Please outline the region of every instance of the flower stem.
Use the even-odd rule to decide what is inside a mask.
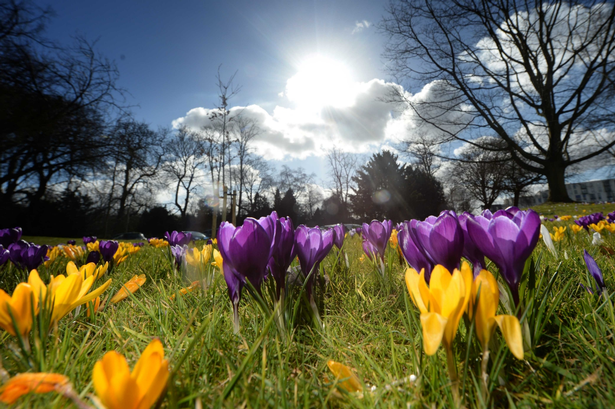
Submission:
[[[488,362],[490,357],[490,353],[488,349],[484,349],[482,358],[481,367],[481,376],[482,380],[483,394],[485,401],[486,402],[487,402],[489,393],[488,390],[488,379],[489,379],[487,371]]]
[[[454,402],[456,408],[460,408],[460,403],[461,403],[459,391],[459,380],[456,367],[455,358],[453,353],[452,348],[446,348],[447,360],[447,366],[451,382],[451,386]]]

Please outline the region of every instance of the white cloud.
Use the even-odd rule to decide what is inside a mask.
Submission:
[[[363,21],[357,21],[356,20],[355,25],[351,33],[351,34],[355,34],[360,32],[372,26],[372,23],[366,20],[361,20]]]
[[[401,105],[387,102],[392,87],[403,93],[401,86],[378,79],[349,84],[344,88],[348,94],[343,104],[329,104],[323,100],[321,106],[303,106],[287,98],[285,106],[276,106],[271,113],[257,105],[231,108],[231,115],[239,114],[254,119],[263,131],[253,141],[253,145],[257,153],[268,159],[281,160],[291,158],[305,158],[311,155],[322,156],[334,144],[349,152],[366,152],[394,137],[388,130],[390,125],[399,116],[396,111]],[[185,126],[194,130],[212,126],[210,116],[213,110],[201,107],[190,110],[185,116],[174,120],[172,125],[176,128]]]

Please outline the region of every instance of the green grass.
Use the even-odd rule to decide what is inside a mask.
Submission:
[[[388,250],[388,281],[385,285],[367,261],[361,261],[361,240],[356,236],[345,243],[351,268],[336,266],[333,253],[322,264],[330,280],[325,296],[322,331],[304,323],[296,328],[288,342],[282,342],[279,333],[245,290],[240,306],[241,334],[235,335],[232,329],[232,312],[223,277],[218,274],[214,285],[206,292],[195,292],[169,299],[188,283],[173,273],[164,249],[146,247],[129,258],[108,276],[114,280],[102,298],[110,297],[134,274],[146,274],[147,283],[131,297],[115,305],[109,304],[90,321],[83,311],[63,318],[47,340],[43,369],[67,375],[86,402],[93,391],[91,380],[93,366],[107,351],[114,350],[126,355],[131,369],[153,336],[161,339],[173,374],[161,404],[161,408],[194,408],[198,399],[203,407],[246,408],[282,407],[385,408],[391,407],[434,408],[454,407],[443,348],[430,358],[423,353],[420,315],[410,299],[403,279],[405,268],[392,248]],[[615,291],[615,260],[607,251],[615,248],[615,235],[604,231],[605,249],[591,245],[591,238],[584,230],[575,235],[568,228],[565,240],[555,243],[559,257],[550,254],[541,240],[532,256],[536,266],[535,314],[528,318],[534,343],[522,362],[515,359],[507,349],[498,329],[491,350],[488,399],[483,399],[480,387],[480,348],[475,336],[468,331],[470,321],[462,320],[454,345],[464,403],[468,408],[499,407],[607,408],[615,406],[615,322],[612,298]],[[330,358],[352,367],[367,387],[362,396],[338,390],[326,365]],[[592,296],[577,284],[591,284],[582,257],[582,249],[588,249],[602,269],[611,298]],[[15,338],[0,330],[0,354],[2,366],[10,377],[25,370],[15,360]],[[16,407],[53,408],[75,407],[66,398],[53,393],[21,397]],[[6,266],[0,272],[0,287],[11,292],[21,275]],[[47,269],[41,267],[41,276],[63,272],[67,259],[58,259]],[[401,381],[412,374],[418,378],[413,382]],[[557,215],[576,214],[557,210]]]
[[[603,204],[598,204],[590,203],[592,204],[574,203],[554,203],[548,202],[543,204],[531,207],[536,211],[543,216],[551,218],[555,215],[561,216],[566,215],[574,215],[581,216],[598,212],[602,212],[605,216],[609,213],[615,210],[615,204],[611,203]]]

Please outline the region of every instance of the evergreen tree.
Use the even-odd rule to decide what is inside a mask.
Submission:
[[[428,174],[405,164],[397,164],[397,156],[388,151],[384,151],[373,155],[369,162],[358,170],[356,175],[353,179],[357,186],[355,194],[351,196],[352,212],[363,220],[382,219],[386,218],[397,222],[413,218],[422,219],[432,214],[436,215],[445,208],[445,201],[443,191],[440,183]]]

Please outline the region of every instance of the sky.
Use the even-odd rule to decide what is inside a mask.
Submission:
[[[316,174],[318,181],[326,184],[326,165],[323,153],[333,144],[353,152],[369,153],[391,144],[396,106],[382,101],[388,91],[386,64],[381,55],[386,38],[377,31],[376,25],[385,13],[386,1],[361,0],[311,1],[286,0],[213,2],[190,0],[176,2],[148,0],[120,1],[35,0],[40,7],[51,6],[55,12],[46,29],[47,37],[67,45],[76,34],[97,42],[96,50],[115,61],[120,73],[119,85],[128,91],[126,103],[135,106],[132,110],[136,119],[144,121],[155,127],[202,126],[207,120],[207,112],[218,104],[217,69],[225,81],[235,73],[234,84],[242,88],[230,102],[231,107],[257,119],[263,127],[263,133],[256,142],[255,150],[276,165],[300,166]]]

